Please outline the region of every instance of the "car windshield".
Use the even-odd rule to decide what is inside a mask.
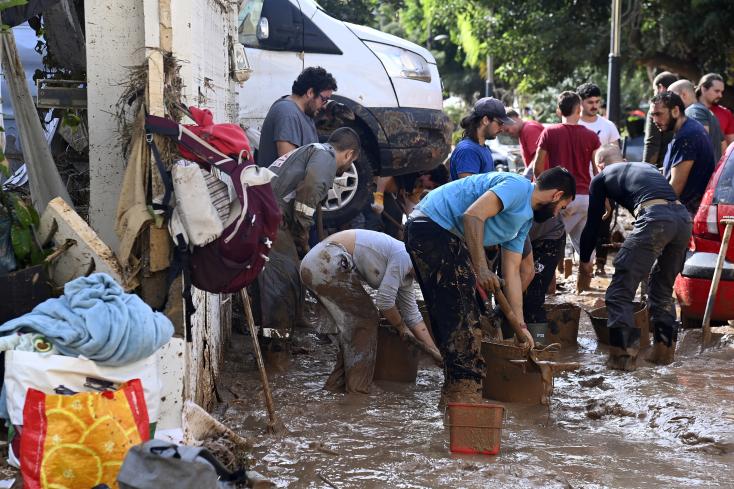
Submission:
[[[725,165],[718,182],[714,194],[713,203],[734,204],[734,151],[731,151],[727,159],[723,164]]]
[[[260,19],[263,6],[263,0],[250,0],[243,3],[238,14],[238,34],[239,42],[248,47],[258,47],[257,28]]]

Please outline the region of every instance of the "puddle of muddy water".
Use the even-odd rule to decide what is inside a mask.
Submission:
[[[321,390],[334,363],[335,347],[319,344],[311,333],[301,330],[302,343],[310,353],[294,356],[289,372],[271,377],[277,412],[291,432],[288,436],[272,437],[265,434],[265,416],[254,359],[249,351],[249,338],[235,334],[221,378],[220,390],[227,399],[214,413],[231,428],[256,440],[253,456],[254,469],[271,478],[280,487],[309,488],[326,487],[351,488],[454,488],[577,487],[592,488],[645,487],[734,487],[734,348],[730,342],[701,355],[686,356],[666,367],[653,367],[640,359],[636,373],[613,372],[604,367],[605,352],[598,347],[587,315],[582,314],[578,351],[565,352],[563,360],[582,362],[581,370],[557,377],[550,408],[507,403],[500,456],[452,456],[448,451],[448,430],[437,407],[443,372],[424,360],[415,385],[377,383],[369,396],[348,397]],[[588,309],[603,295],[598,291],[576,296],[570,294],[553,297],[554,302],[573,301]]]

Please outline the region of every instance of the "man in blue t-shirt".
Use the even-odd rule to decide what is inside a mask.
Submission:
[[[654,123],[661,132],[673,132],[674,136],[666,151],[663,164],[663,175],[667,178],[679,199],[686,207],[692,218],[696,214],[707,185],[715,167],[713,147],[710,139],[703,125],[693,119],[686,117],[684,103],[678,94],[669,91],[655,96],[650,101],[652,108],[651,114]]]
[[[514,120],[507,116],[504,106],[499,100],[492,97],[485,97],[478,100],[469,114],[462,119],[460,124],[464,131],[462,139],[456,146],[450,158],[450,174],[453,181],[467,176],[494,171],[494,164],[490,149],[486,145],[486,141],[495,138],[505,124],[513,124]]]
[[[576,181],[565,168],[556,167],[541,174],[535,184],[518,174],[494,172],[472,176],[451,182],[430,192],[413,211],[405,228],[405,246],[410,254],[429,314],[434,337],[444,359],[445,381],[443,393],[447,402],[480,402],[485,366],[481,353],[482,330],[479,324],[479,306],[476,299],[476,286],[493,293],[501,287],[497,276],[490,271],[484,250],[486,246],[498,245],[502,246],[502,266],[506,295],[514,313],[522,325],[515,325],[516,339],[531,348],[534,343],[524,324],[522,290],[519,270],[523,245],[533,220],[541,222],[558,214],[575,197]]]

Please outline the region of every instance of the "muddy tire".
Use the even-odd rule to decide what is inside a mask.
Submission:
[[[325,228],[338,228],[354,219],[365,207],[369,202],[372,179],[372,166],[367,153],[363,148],[361,157],[340,177],[336,177],[335,182],[328,194],[327,200],[322,207],[324,224]]]

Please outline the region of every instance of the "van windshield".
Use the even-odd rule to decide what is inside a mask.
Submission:
[[[246,0],[242,5],[239,11],[238,18],[238,38],[240,43],[247,47],[255,48],[259,47],[259,43],[257,35],[257,29],[260,19],[264,0]]]
[[[721,174],[714,193],[713,203],[734,204],[734,151],[730,151],[728,159],[723,163],[725,166]]]

